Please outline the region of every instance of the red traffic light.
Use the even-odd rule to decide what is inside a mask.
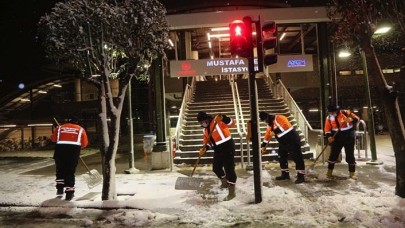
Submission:
[[[243,35],[244,36],[246,36],[242,33],[244,33],[246,29],[245,28],[244,22],[239,20],[234,20],[230,25],[230,36],[239,37]]]
[[[250,48],[249,42],[251,39],[251,28],[247,27],[245,22],[244,22],[240,20],[236,20],[229,24],[230,39],[231,55],[234,56],[247,57],[249,54],[249,46]]]

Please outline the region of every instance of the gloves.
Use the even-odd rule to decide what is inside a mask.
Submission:
[[[207,148],[206,150],[206,147],[202,147],[199,151],[199,156],[203,156],[206,152]]]
[[[352,122],[352,118],[348,117],[347,117],[343,120],[347,123],[351,123]]]
[[[266,147],[261,147],[261,152],[262,154],[266,153]]]
[[[329,144],[334,142],[335,138],[334,140],[334,137],[330,136],[329,138],[328,136],[328,140]]]
[[[222,114],[218,114],[215,118],[215,122],[219,122],[222,121],[223,117]]]

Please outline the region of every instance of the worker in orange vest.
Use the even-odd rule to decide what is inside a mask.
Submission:
[[[78,124],[78,118],[74,116],[68,118],[66,123],[57,127],[53,132],[51,136],[51,141],[56,143],[54,155],[55,164],[56,168],[56,181],[57,195],[63,195],[65,189],[66,195],[64,199],[70,201],[74,197],[75,187],[75,173],[78,162],[80,155],[81,149],[87,147],[88,143],[87,135],[85,129]]]
[[[232,137],[229,128],[234,127],[236,123],[235,119],[220,114],[214,117],[204,112],[198,112],[197,119],[203,128],[203,146],[199,152],[200,156],[204,155],[208,149],[212,148],[214,150],[213,163],[213,171],[221,181],[221,187],[228,188],[228,196],[223,200],[230,200],[236,196],[235,191],[235,186],[237,178],[235,170],[235,164],[234,160],[235,152],[235,143]],[[210,131],[212,131],[211,136]]]
[[[333,169],[343,147],[345,148],[346,162],[348,163],[349,177],[353,179],[357,180],[357,176],[355,174],[355,167],[356,163],[354,154],[355,136],[354,125],[361,119],[349,110],[341,110],[339,106],[334,104],[332,104],[327,107],[329,113],[325,120],[324,129],[325,136],[327,137],[328,142],[331,146],[331,152],[328,161],[328,166],[327,177],[332,178]]]
[[[281,176],[274,178],[277,180],[286,180],[290,179],[288,164],[288,155],[290,152],[296,165],[297,178],[295,181],[296,185],[305,182],[305,165],[302,154],[301,149],[301,142],[300,138],[298,134],[286,117],[282,115],[273,115],[260,111],[259,116],[260,120],[265,122],[267,126],[266,132],[263,141],[261,145],[261,150],[262,154],[266,152],[266,147],[268,143],[273,136],[276,138],[279,143],[279,149],[278,154],[279,158],[279,162],[281,170]]]

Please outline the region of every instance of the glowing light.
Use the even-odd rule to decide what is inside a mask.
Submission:
[[[284,34],[283,32],[279,40],[281,41],[286,35],[285,31]]]
[[[339,52],[338,56],[342,58],[348,57],[352,54],[351,53],[345,50],[343,50]]]
[[[392,27],[380,27],[382,28],[378,28],[374,33],[375,34],[383,34],[388,32],[391,28]]]

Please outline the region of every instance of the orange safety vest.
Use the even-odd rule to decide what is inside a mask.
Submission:
[[[340,127],[340,131],[345,131],[350,129],[353,128],[353,123],[347,123],[344,119],[349,117],[353,119],[357,119],[359,122],[360,118],[358,116],[351,112],[347,110],[340,110],[337,114],[336,116],[331,115],[329,114],[326,118],[325,122],[324,129],[325,134],[331,134],[333,130],[335,132],[339,130]],[[337,120],[339,124],[337,124],[336,120],[337,118]]]
[[[75,124],[69,123],[67,123],[62,125],[55,129],[51,137],[52,142],[56,142],[56,144],[62,144],[77,145],[82,147],[80,148],[86,148],[88,144],[88,140],[86,132],[81,126]]]
[[[230,123],[227,124],[222,121],[219,121],[216,125],[214,120],[211,121],[210,124],[209,128],[204,128],[203,131],[203,145],[209,144],[212,148],[213,144],[208,136],[209,136],[209,130],[210,130],[215,126],[215,127],[212,132],[211,137],[214,141],[215,145],[219,145],[231,139],[231,133],[229,129],[230,128],[235,126],[236,122],[233,118],[229,118],[231,119]]]
[[[289,132],[293,130],[293,127],[286,117],[282,115],[276,115],[271,126],[269,122],[269,124],[267,127],[263,142],[266,143],[268,143],[272,137],[272,132],[276,130],[277,129],[281,130],[279,131],[281,132],[277,133],[277,137],[280,138]]]

